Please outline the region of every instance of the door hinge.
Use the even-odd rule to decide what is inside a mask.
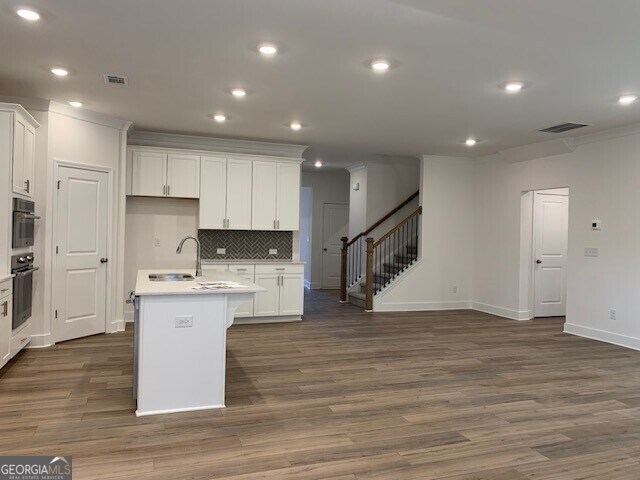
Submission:
[[[54,315],[57,320],[58,317],[58,311],[56,308]]]

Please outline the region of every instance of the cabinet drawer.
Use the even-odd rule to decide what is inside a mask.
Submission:
[[[231,272],[247,278],[251,277],[252,278],[255,273],[255,265],[251,264],[252,265],[244,264],[230,264],[228,270]],[[254,281],[251,279],[252,283]]]
[[[255,271],[256,275],[264,273],[265,274],[304,274],[304,265],[300,264],[257,264],[255,267]]]
[[[218,272],[229,271],[229,265],[227,264],[205,264],[207,265],[202,265],[202,267],[203,273],[210,272]]]
[[[4,298],[4,297],[12,295],[13,279],[8,279],[0,283],[0,299]]]
[[[18,332],[13,334],[11,339],[10,356],[13,357],[23,348],[30,342],[31,338],[32,329],[32,325],[29,321],[23,328],[21,328]]]

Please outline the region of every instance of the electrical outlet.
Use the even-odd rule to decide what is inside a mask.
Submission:
[[[617,313],[615,309],[611,309],[613,310],[610,310],[610,320],[616,320]]]
[[[277,249],[269,249],[269,255],[277,255],[278,251]]]
[[[161,242],[159,237],[155,237],[154,240],[154,245],[155,247],[159,247],[161,246]]]
[[[599,255],[599,251],[597,247],[585,247],[584,252],[584,256],[587,257],[598,257]]]
[[[175,327],[178,328],[193,327],[193,317],[191,316],[176,316],[175,319]]]
[[[217,248],[216,250],[216,254],[221,255],[225,255],[226,253],[226,248]]]
[[[453,286],[452,289],[452,290],[455,295],[458,291],[458,287],[457,286]]]

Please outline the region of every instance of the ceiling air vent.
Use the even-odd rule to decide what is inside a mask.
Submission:
[[[109,85],[115,85],[126,86],[128,82],[128,80],[126,76],[105,74],[104,77],[105,83]]]
[[[538,131],[546,133],[560,133],[589,126],[589,124],[576,123],[568,122],[543,129]]]

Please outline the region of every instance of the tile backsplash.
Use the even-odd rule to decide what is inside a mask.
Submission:
[[[229,230],[198,230],[198,237],[201,243],[201,253],[203,259],[249,259],[262,260],[267,259],[290,260],[292,256],[293,235],[292,231],[251,231]],[[227,249],[225,254],[216,254],[219,248]],[[269,249],[277,249],[277,254],[269,254]]]

